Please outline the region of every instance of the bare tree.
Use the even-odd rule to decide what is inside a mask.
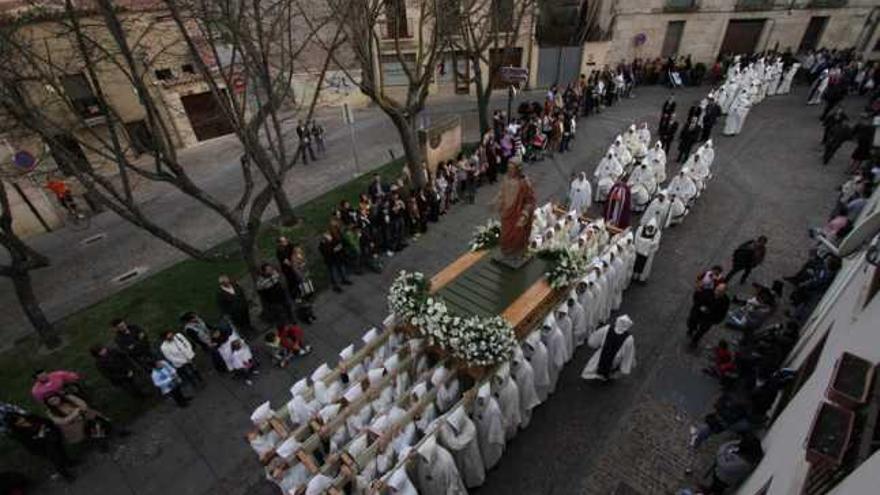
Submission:
[[[93,11],[82,11],[66,0],[63,13],[36,30],[27,23],[7,25],[0,33],[4,48],[3,59],[9,63],[0,68],[0,106],[23,126],[60,150],[75,164],[71,171],[79,182],[115,212],[158,237],[193,256],[202,254],[151,222],[141,212],[131,186],[132,177],[172,186],[220,216],[233,229],[243,258],[252,276],[256,276],[258,263],[256,242],[266,209],[274,199],[282,216],[290,220],[294,212],[282,188],[285,175],[296,158],[287,145],[291,125],[285,125],[283,112],[296,113],[298,104],[293,97],[291,81],[298,58],[315,33],[295,28],[297,16],[291,0],[235,2],[196,0],[189,2],[167,0],[162,16],[149,16],[122,11],[109,0],[95,0]],[[190,61],[244,147],[240,162],[243,186],[238,198],[228,203],[195,182],[179,158],[167,110],[151,76],[166,58]],[[135,93],[149,131],[151,160],[145,164],[133,159],[124,124],[109,95],[106,73],[119,74]],[[100,132],[90,125],[61,85],[61,76],[81,70],[94,92],[92,105],[104,122]],[[120,180],[112,180],[87,165],[59,141],[59,136],[72,136],[75,128],[77,145],[114,166]],[[48,47],[46,36],[69,39],[69,52],[59,60]],[[243,84],[249,89],[238,94],[233,89]],[[339,36],[327,46],[336,46]],[[58,112],[59,104],[68,111]]]
[[[316,31],[316,19],[327,19],[344,33],[347,48],[352,54],[360,73],[353,73],[346,64],[337,61],[338,68],[389,117],[398,132],[409,169],[415,183],[420,185],[427,179],[417,133],[419,115],[423,111],[437,63],[448,44],[448,34],[438,23],[438,13],[446,0],[414,0],[415,9],[407,10],[405,0],[326,0],[326,5],[319,7],[305,0],[296,0],[304,19],[309,23],[311,31]],[[386,88],[388,81],[383,81],[382,66],[386,63],[397,63],[403,76],[401,82],[403,95],[392,96]],[[329,49],[333,45],[323,36],[318,36],[317,41]],[[411,11],[415,17],[408,17]]]
[[[13,285],[19,302],[26,316],[32,325],[43,344],[48,348],[53,348],[59,346],[60,340],[54,327],[49,321],[42,310],[34,292],[30,275],[30,271],[49,266],[48,258],[36,251],[25,243],[13,230],[13,215],[4,180],[0,180],[0,244],[7,252],[10,260],[8,265],[0,265],[0,276],[9,278]]]
[[[490,99],[506,54],[515,48],[518,42],[531,36],[531,26],[524,23],[533,17],[537,6],[537,0],[444,0],[447,4],[446,12],[449,17],[448,23],[455,34],[450,40],[453,49],[467,58],[472,72],[471,80],[476,90],[478,112],[481,134],[485,134],[491,127],[489,113]]]

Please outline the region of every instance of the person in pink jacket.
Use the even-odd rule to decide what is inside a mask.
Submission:
[[[72,384],[78,384],[80,381],[80,375],[71,371],[59,370],[50,372],[43,370],[37,370],[34,374],[35,383],[32,387],[31,393],[33,397],[37,402],[42,403],[46,397],[62,392],[65,387]]]

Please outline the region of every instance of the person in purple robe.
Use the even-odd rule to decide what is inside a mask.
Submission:
[[[604,218],[607,224],[613,225],[619,228],[624,229],[630,226],[631,216],[631,193],[630,188],[625,181],[621,177],[612,187],[609,192],[604,212]]]

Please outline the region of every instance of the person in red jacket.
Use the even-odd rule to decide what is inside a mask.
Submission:
[[[35,383],[32,387],[31,394],[36,401],[42,403],[48,396],[60,393],[69,386],[80,383],[80,375],[74,372],[62,370],[53,371],[37,370],[34,374]]]
[[[296,324],[284,324],[276,326],[276,334],[279,340],[281,347],[293,354],[303,356],[311,351],[311,346],[305,344],[304,333],[300,326]]]

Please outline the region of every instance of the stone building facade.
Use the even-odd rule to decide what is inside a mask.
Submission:
[[[763,51],[769,49],[800,51],[813,48],[842,48],[855,47],[869,59],[880,58],[878,48],[880,5],[874,0],[616,0],[606,3],[597,22],[612,34],[607,61],[631,60],[635,57],[651,58],[675,55],[691,55],[694,62],[710,63],[725,52]]]

